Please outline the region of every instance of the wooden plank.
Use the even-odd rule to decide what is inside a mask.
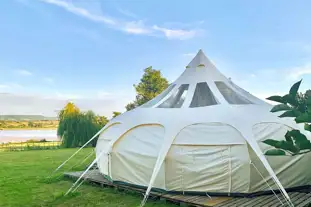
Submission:
[[[258,207],[264,207],[268,205],[273,204],[276,202],[280,202],[279,201],[275,195],[272,195],[266,199],[262,200],[264,201],[258,202]]]
[[[250,198],[238,198],[236,199],[228,204],[227,205],[227,206],[230,205],[228,206],[233,205],[239,206],[246,202],[250,200]]]
[[[308,198],[308,194],[304,193],[301,194],[305,194],[301,197],[302,198],[296,199],[293,201],[292,201],[295,205],[295,206],[303,202]]]
[[[215,207],[221,207],[225,206],[229,204],[229,206],[231,202],[234,202],[238,199],[240,198],[236,198],[232,197],[232,199],[227,200],[216,205]]]
[[[264,196],[259,196],[252,198],[247,201],[239,206],[243,207],[247,207],[255,205],[253,204],[258,204],[258,202],[262,201]]]
[[[271,195],[271,199],[269,199],[266,201],[265,201],[260,204],[262,206],[268,206],[276,204],[274,203],[279,203],[279,201],[276,197],[275,195]],[[289,194],[289,195],[291,199],[297,196],[299,196],[299,194],[300,193],[297,192],[293,193]],[[278,197],[281,198],[281,196],[282,195],[278,194]]]
[[[216,206],[218,204],[222,203],[226,201],[232,200],[234,198],[230,197],[213,197],[209,199],[204,203],[204,205],[211,206]]]
[[[307,199],[306,199],[302,202],[298,204],[296,204],[296,207],[304,207],[309,204],[311,203],[311,195],[310,194],[306,195],[308,196]]]
[[[181,206],[187,206],[216,207],[266,207],[266,206],[275,207],[281,206],[279,200],[273,195],[264,195],[251,198],[224,197],[216,197],[200,196],[198,195],[194,196],[178,194],[171,194],[151,191],[150,196],[157,199],[165,200],[177,203]],[[88,182],[95,183],[101,186],[107,186],[114,187],[119,190],[127,190],[134,191],[140,193],[145,193],[145,190],[140,188],[125,185],[121,185],[112,183],[100,174],[98,170],[90,170],[83,178]],[[305,194],[311,191],[311,189],[308,191],[298,192],[294,192],[288,193],[291,199],[295,206],[299,207],[303,207],[311,202],[311,194]],[[76,179],[80,177],[83,172],[69,172],[64,174],[68,178]],[[277,194],[284,204],[286,204],[281,194]]]

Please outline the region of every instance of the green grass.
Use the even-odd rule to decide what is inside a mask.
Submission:
[[[11,207],[41,206],[42,207],[48,206],[67,207],[71,206],[76,207],[85,206],[90,207],[94,206],[121,207],[134,207],[139,206],[142,196],[129,192],[117,192],[110,188],[102,188],[86,184],[83,184],[76,193],[70,194],[67,196],[63,196],[72,185],[73,181],[63,178],[61,172],[47,180],[48,175],[63,161],[71,155],[77,149],[59,149],[57,150],[23,151],[19,152],[0,152],[0,206]],[[64,168],[62,172],[67,171],[75,164],[85,158],[93,149],[85,149],[70,161]],[[165,204],[159,201],[149,201],[145,207],[172,207],[175,205]],[[86,164],[83,166],[78,166],[71,170],[80,170],[85,169]],[[92,158],[90,158],[88,163],[90,163]]]
[[[1,144],[0,142],[0,152],[3,151],[14,151],[31,150],[50,149],[57,149],[61,147],[61,142],[59,141],[52,141],[48,142],[27,142],[3,143]]]

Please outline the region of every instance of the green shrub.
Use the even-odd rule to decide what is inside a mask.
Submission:
[[[283,113],[278,117],[282,118],[285,117],[289,117],[293,118],[297,124],[304,124],[304,129],[311,132],[311,96],[307,94],[308,92],[304,95],[298,94],[299,86],[300,88],[301,80],[292,86],[288,94],[281,96],[272,96],[266,99],[280,103],[274,106],[271,110],[272,113],[281,112]],[[282,155],[286,155],[288,154],[292,156],[310,152],[311,150],[311,143],[303,133],[296,129],[288,131],[285,135],[285,140],[277,141],[278,140],[269,139],[262,141],[266,144],[274,147],[275,149],[268,150],[265,154],[271,156]]]

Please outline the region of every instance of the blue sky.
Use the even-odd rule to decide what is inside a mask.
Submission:
[[[145,68],[151,65],[156,69],[160,69],[165,77],[172,81],[180,75],[197,51],[202,48],[206,54],[216,65],[218,69],[243,88],[262,98],[275,94],[285,93],[294,82],[303,77],[302,91],[310,87],[311,79],[311,24],[311,1],[208,1],[204,0],[184,1],[173,0],[169,1],[117,0],[2,0],[0,6],[0,92],[9,94],[22,102],[26,98],[50,100],[49,102],[72,99],[76,100],[83,108],[90,108],[101,114],[109,116],[112,111],[123,111],[125,106],[135,95],[133,84],[138,82]],[[13,106],[7,102],[0,113],[36,113],[36,111]],[[52,114],[51,109],[60,106],[59,101],[57,105],[50,104],[42,113]]]

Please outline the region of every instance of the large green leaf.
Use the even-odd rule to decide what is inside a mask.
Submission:
[[[291,136],[290,131],[286,131],[288,132],[285,134],[285,137],[286,141],[292,144],[293,144],[293,140]]]
[[[291,88],[289,92],[289,93],[292,97],[296,97],[298,91],[301,83],[303,81],[301,80],[297,82],[291,87]]]
[[[301,114],[298,110],[294,109],[290,110],[285,112],[279,116],[280,118],[287,117],[297,117],[301,115]]]
[[[277,104],[279,105],[275,105],[271,110],[271,112],[275,112],[284,111],[291,110],[292,108],[286,104]]]
[[[293,96],[289,94],[287,94],[283,96],[282,99],[283,101],[295,107],[298,107],[299,103],[296,97],[297,96]]]
[[[267,151],[266,150],[265,155],[270,156],[282,156],[286,155],[286,152],[280,149],[272,149]]]
[[[304,129],[311,132],[311,124],[305,124],[304,127]]]
[[[274,96],[273,96],[266,98],[268,100],[277,102],[285,104],[288,102],[284,101],[282,96],[276,96],[278,95]]]
[[[293,130],[289,132],[290,136],[294,139],[295,146],[296,145],[300,150],[311,149],[311,143],[304,134],[303,134],[298,130]]]
[[[307,113],[302,113],[304,114],[301,114],[295,118],[296,123],[300,123],[311,122],[311,114]]]
[[[279,148],[279,141],[278,141],[271,139],[267,139],[262,142],[264,143],[271,146],[278,148]]]
[[[291,142],[290,142],[282,140],[283,141],[279,141],[279,148],[285,150],[287,150],[293,153],[298,153],[300,150],[300,148],[293,144],[295,143]]]
[[[271,139],[267,139],[262,142],[268,145],[272,146],[276,148],[285,150],[290,151],[293,153],[297,153],[299,152],[299,148],[295,146],[292,140],[290,141],[283,141],[285,140],[279,141]],[[288,136],[290,136],[289,134]]]

